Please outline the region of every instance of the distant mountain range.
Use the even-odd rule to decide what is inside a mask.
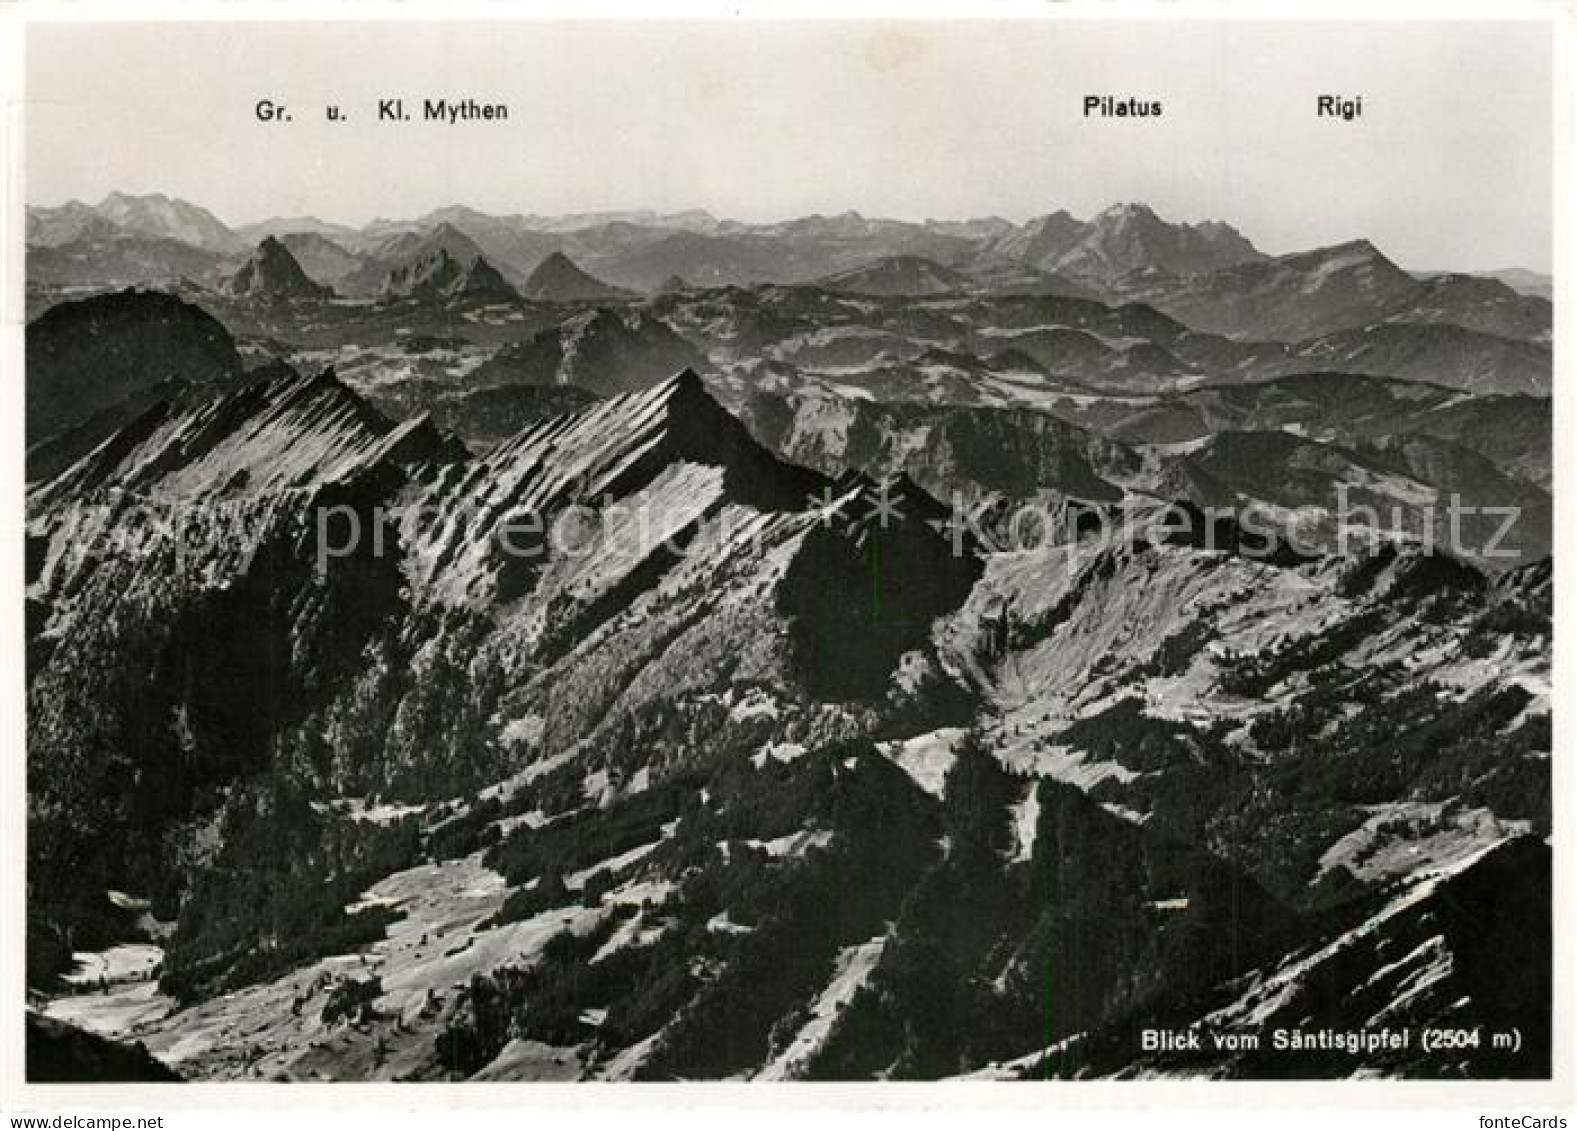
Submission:
[[[483,256],[477,255],[466,260],[458,259],[443,247],[437,247],[391,269],[383,288],[384,295],[391,295],[454,299],[508,300],[518,298],[518,294]]]
[[[1498,281],[1523,294],[1549,299],[1553,298],[1553,280],[1550,275],[1519,267],[1473,272],[1475,276]],[[1415,271],[1414,274],[1422,278],[1433,276],[1455,274],[1447,271]]]
[[[1174,274],[1190,275],[1267,258],[1228,224],[1212,221],[1196,225],[1167,223],[1144,204],[1117,204],[1085,223],[1062,211],[1029,222],[1021,228],[1006,232],[988,244],[987,251],[1007,259],[1022,261],[1054,273],[1110,283],[1144,268],[1158,268]]]
[[[40,1079],[737,1080],[1115,1077],[1546,1077],[1551,1068],[1552,306],[1528,278],[1405,271],[1366,239],[1272,257],[1225,223],[1171,224],[1140,203],[1077,217],[912,223],[846,214],[744,225],[701,213],[491,216],[458,206],[354,229],[307,217],[232,228],[182,200],[121,196],[30,213],[26,342],[27,986],[29,1071]],[[1521,1044],[1442,1058],[1425,1050],[1145,1050],[1140,1031],[1219,1028],[1515,1030]]]
[[[1180,275],[1159,267],[1138,269],[1112,283],[1113,294],[1129,300],[1147,302],[1198,329],[1246,338],[1287,340],[1386,321],[1446,322],[1517,339],[1548,339],[1551,310],[1548,300],[1520,294],[1502,282],[1465,275],[1438,275],[1419,279],[1401,269],[1366,239],[1275,258],[1263,257],[1202,274]]]
[[[628,296],[629,292],[609,285],[583,271],[562,252],[552,252],[533,269],[522,288],[522,293],[526,298],[555,302],[611,299]]]
[[[817,285],[829,290],[860,294],[893,295],[923,295],[953,293],[972,289],[973,280],[968,275],[919,256],[898,254],[827,276],[817,281]]]
[[[275,301],[332,297],[332,288],[314,281],[308,276],[290,250],[277,238],[269,236],[263,239],[247,262],[228,280],[225,289],[232,295]]]
[[[1289,343],[1244,343],[1196,332],[1140,304],[1114,308],[1088,300],[1025,296],[1002,300],[941,295],[925,300],[784,287],[722,292],[678,291],[644,303],[560,297],[542,329],[504,320],[512,335],[494,347],[429,333],[337,354],[344,378],[392,416],[413,418],[428,410],[479,448],[501,440],[503,420],[516,426],[602,398],[644,392],[682,369],[704,373],[760,440],[784,458],[834,474],[850,466],[879,475],[906,473],[930,492],[1026,498],[1048,489],[1087,499],[1112,500],[1134,491],[1210,505],[1239,501],[1334,511],[1338,483],[1360,483],[1366,496],[1410,512],[1456,494],[1523,507],[1515,544],[1546,552],[1550,522],[1548,349],[1441,324],[1386,324]],[[162,294],[125,292],[57,306],[30,325],[29,477],[54,474],[161,398],[182,402],[232,385],[248,367],[225,327],[196,306]],[[450,302],[471,291],[470,315],[511,318],[514,292],[480,256],[463,266],[439,246],[401,276],[396,320],[450,315]],[[237,279],[224,314],[253,312],[273,334],[290,333],[293,317],[322,335],[314,288],[273,238]],[[341,336],[354,335],[356,308],[347,308]]]
[[[1148,303],[1195,328],[1260,341],[1311,337],[1378,322],[1444,322],[1513,339],[1544,341],[1549,333],[1548,279],[1519,269],[1481,276],[1407,273],[1366,240],[1272,258],[1225,222],[1172,223],[1141,203],[1118,204],[1085,221],[1059,210],[1018,225],[998,218],[914,223],[847,213],[757,224],[717,219],[706,213],[617,212],[567,216],[491,215],[455,205],[413,220],[376,220],[358,229],[310,217],[278,218],[230,229],[204,208],[160,195],[116,194],[93,206],[77,202],[27,210],[28,279],[38,285],[88,287],[192,281],[215,286],[235,273],[263,237],[278,237],[312,280],[353,298],[401,294],[419,261],[440,248],[462,269],[482,257],[507,285],[533,300],[609,299],[672,288],[675,277],[695,288],[783,283],[875,294],[1024,293]]]
[[[56,208],[28,208],[25,238],[30,246],[58,247],[88,236],[112,234],[174,240],[217,255],[244,253],[252,241],[228,227],[210,212],[198,206],[159,194],[136,196],[115,192],[93,207],[74,200]]]

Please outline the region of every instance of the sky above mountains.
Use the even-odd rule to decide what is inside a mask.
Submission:
[[[202,202],[231,225],[293,213],[358,224],[377,216],[410,217],[458,200],[494,213],[705,208],[720,216],[756,221],[849,210],[899,218],[1032,217],[1061,207],[1088,217],[1115,200],[1144,199],[1171,220],[1227,219],[1272,254],[1366,236],[1410,268],[1550,268],[1552,52],[1546,23],[1327,24],[1047,22],[881,23],[237,24],[35,25],[28,35],[27,183],[30,202],[97,201],[110,191],[160,191]],[[468,98],[509,107],[505,122],[378,124],[376,100],[400,96],[418,119],[422,98]],[[1086,95],[1161,101],[1160,118],[1085,118]],[[1364,116],[1352,122],[1315,118],[1318,95],[1364,96]],[[253,106],[266,97],[293,109],[291,124],[258,122]],[[341,105],[349,121],[325,122],[326,103]]]

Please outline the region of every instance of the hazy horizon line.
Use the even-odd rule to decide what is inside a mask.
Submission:
[[[929,223],[962,223],[998,220],[1017,226],[1061,212],[1083,222],[1122,206],[1143,206],[1168,223],[1195,226],[1212,223],[1225,224],[1242,233],[1232,222],[1215,216],[1192,220],[1168,220],[1152,205],[1141,199],[1117,200],[1087,217],[1080,217],[1066,207],[1055,207],[1016,218],[1007,212],[990,212],[959,216],[910,216],[851,207],[835,212],[816,211],[781,215],[773,218],[745,219],[699,205],[675,208],[661,208],[639,205],[598,207],[566,211],[513,210],[500,213],[455,200],[429,207],[424,211],[407,217],[376,215],[362,222],[330,218],[320,212],[272,213],[256,219],[237,221],[226,218],[220,211],[189,196],[154,189],[143,191],[112,189],[95,203],[83,195],[72,195],[53,204],[27,200],[26,208],[58,208],[75,203],[96,209],[114,194],[135,198],[161,197],[203,209],[230,229],[254,226],[274,220],[309,219],[357,230],[381,222],[410,222],[449,208],[461,208],[494,218],[537,217],[549,219],[627,213],[645,213],[660,216],[678,216],[699,212],[718,222],[762,226],[815,217],[830,218],[852,215],[868,220],[887,220],[918,225]]]
[[[413,224],[449,209],[461,209],[494,219],[530,219],[562,220],[572,218],[643,214],[659,217],[674,217],[701,213],[716,223],[758,227],[778,225],[806,219],[835,219],[849,215],[864,220],[902,223],[919,226],[1000,221],[1019,229],[1032,221],[1062,213],[1086,225],[1106,213],[1125,207],[1142,207],[1168,225],[1195,228],[1212,223],[1228,227],[1262,254],[1274,258],[1360,241],[1368,242],[1399,267],[1403,265],[1370,237],[1359,233],[1328,243],[1270,251],[1230,220],[1217,216],[1183,220],[1171,219],[1142,199],[1117,200],[1084,218],[1065,207],[1056,207],[1020,218],[999,211],[957,217],[939,216],[913,217],[866,211],[855,206],[836,212],[807,212],[767,219],[744,219],[719,213],[702,205],[671,209],[642,206],[614,206],[562,212],[514,211],[491,211],[455,199],[407,216],[376,215],[360,223],[326,216],[318,212],[272,213],[257,219],[241,221],[230,220],[210,206],[186,196],[157,189],[138,191],[111,189],[95,203],[82,195],[72,195],[53,204],[27,200],[24,209],[57,209],[75,204],[96,210],[115,195],[138,199],[159,198],[201,209],[232,232],[277,221],[308,220],[361,233],[376,224]],[[1486,274],[1501,271],[1522,270],[1543,278],[1553,279],[1553,271],[1508,259],[1499,267],[1473,269],[1435,266],[1402,268],[1423,273]]]

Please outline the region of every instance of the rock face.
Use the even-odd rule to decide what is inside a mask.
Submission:
[[[604,396],[646,389],[685,368],[704,364],[700,354],[661,320],[646,312],[628,312],[599,307],[577,314],[557,326],[540,331],[527,340],[502,347],[476,371],[475,382],[486,385],[518,384],[571,385]]]
[[[331,287],[337,287],[353,276],[365,266],[365,259],[342,246],[321,232],[309,230],[277,232],[277,237],[309,277]]]
[[[26,235],[30,247],[62,247],[91,238],[117,235],[155,241],[170,241],[214,255],[231,255],[245,250],[247,243],[205,209],[187,202],[158,194],[139,196],[113,192],[95,206],[74,200],[57,207],[29,208]]]
[[[100,215],[94,208],[80,201],[73,200],[57,207],[28,207],[25,232],[28,247],[41,248],[54,247],[89,237],[107,235],[119,230],[113,222]]]
[[[997,494],[1026,499],[1047,490],[1089,500],[1113,501],[1123,494],[1114,481],[1126,478],[1139,467],[1136,455],[1122,446],[1105,441],[1052,415],[989,408],[890,404],[759,393],[748,400],[745,415],[762,441],[794,460],[829,471],[855,466],[877,475],[907,474],[928,490],[946,499],[955,490],[971,501]]]
[[[450,293],[451,298],[485,301],[509,301],[519,298],[518,294],[495,267],[484,258],[479,257],[469,265],[456,281]]]
[[[247,262],[227,282],[225,290],[233,296],[267,302],[281,302],[322,299],[334,296],[332,289],[309,278],[296,259],[282,241],[272,236],[263,239]]]
[[[272,220],[233,231],[203,209],[177,199],[113,195],[95,207],[80,203],[27,210],[28,279],[42,287],[168,283],[185,277],[210,286],[226,281],[252,238],[280,235],[312,278],[347,295],[370,297],[386,292],[393,271],[408,279],[416,264],[444,252],[463,269],[484,256],[509,285],[547,302],[609,301],[672,292],[676,276],[699,288],[823,283],[847,294],[910,295],[975,292],[1059,295],[1153,304],[1197,330],[1262,341],[1294,341],[1391,323],[1448,325],[1519,342],[1549,344],[1552,320],[1547,280],[1518,269],[1489,275],[1405,272],[1364,240],[1270,258],[1224,221],[1168,222],[1143,203],[1116,204],[1086,221],[1059,210],[1018,225],[997,219],[911,223],[846,214],[751,225],[693,214],[666,216],[642,212],[559,217],[490,215],[456,204],[410,220],[377,220],[358,230],[309,218]]]
[[[1057,262],[1070,251],[1086,232],[1085,224],[1063,209],[1053,213],[1032,219],[1020,227],[998,234],[991,245],[991,251],[1005,259],[1043,266]]]
[[[1213,220],[1196,225],[1168,223],[1143,204],[1116,204],[1085,223],[1061,211],[1029,222],[1024,227],[999,236],[991,248],[992,253],[1078,280],[1111,284],[1135,271],[1150,268],[1178,275],[1196,274],[1266,258],[1231,226]]]
[[[188,409],[162,404],[155,406],[61,476],[39,488],[34,497],[46,505],[57,499],[88,498],[107,490],[131,492],[141,499],[170,502],[261,497],[332,483],[364,471],[364,464],[413,450],[432,455],[444,450],[442,441],[423,418],[393,427],[330,375],[303,376],[287,371],[283,375],[260,378],[226,395]]]
[[[1551,616],[1548,308],[1489,279],[1405,276],[1366,243],[1267,260],[1217,226],[1173,226],[1130,206],[1092,220],[908,224],[847,214],[749,226],[697,216],[491,217],[463,208],[327,234],[352,251],[342,292],[389,302],[262,301],[300,284],[270,245],[247,275],[247,295],[179,297],[123,291],[50,307],[28,327],[27,726],[30,1045],[108,1075],[136,1048],[193,1079],[893,1079],[1148,1076],[1540,1076],[1549,1073]],[[1522,1047],[1460,1056],[1142,1049],[1139,1029],[1478,1025],[1522,1031]],[[36,249],[69,261],[84,241],[137,239],[88,208],[35,214]],[[647,287],[679,269],[698,285],[611,298],[566,261],[544,265],[537,296],[512,302],[508,285],[559,247],[606,279]],[[1441,538],[1450,500],[1521,511],[1507,533],[1488,511]]]
[[[528,299],[555,302],[613,299],[626,296],[627,292],[596,279],[582,270],[562,252],[554,252],[546,257],[531,273],[521,289],[522,295]]]
[[[483,256],[482,250],[471,237],[451,222],[444,221],[429,229],[405,230],[392,233],[376,241],[369,250],[370,258],[376,262],[404,266],[413,261],[429,257],[440,251],[446,252],[450,258],[463,265]]]
[[[1548,994],[1487,972],[1485,949],[1453,924],[1498,908],[1540,939],[1548,851],[1548,563],[1489,577],[1405,543],[1350,557],[1255,556],[1240,531],[1182,534],[1164,508],[1095,492],[1134,460],[1063,424],[1073,524],[1031,548],[993,554],[907,475],[909,443],[868,454],[874,474],[821,475],[773,456],[688,372],[528,426],[474,457],[418,419],[393,427],[335,379],[280,373],[198,406],[156,406],[29,498],[30,879],[39,940],[109,927],[72,893],[138,890],[175,921],[160,983],[174,1010],[135,1034],[186,1076],[509,1077],[539,1073],[538,1045],[575,1077],[656,1078],[1119,1074],[1170,1064],[1140,1060],[1125,1036],[1137,1017],[1180,1026],[1206,1010],[1287,1017],[1340,1001],[1414,1025],[1479,1015],[1539,1033]],[[973,421],[941,424],[944,451],[1003,440]],[[1225,1075],[1269,1072],[1255,1058],[1219,1056],[1194,1067]],[[214,1018],[269,1038],[261,1051],[226,1044]],[[1500,1071],[1537,1075],[1546,1054],[1533,1042]],[[343,977],[344,951],[367,955],[369,981]],[[261,924],[284,922],[288,941],[259,952]],[[1399,1074],[1439,1074],[1438,1061],[1398,1061]],[[1341,1058],[1307,1061],[1314,1075],[1349,1071]],[[1444,942],[1429,942],[1428,909],[1447,918]]]
[[[26,410],[30,480],[42,479],[60,470],[156,400],[210,391],[238,379],[244,366],[227,329],[197,306],[162,292],[129,290],[58,305],[27,326],[26,334],[27,387]]]
[[[845,530],[809,509],[824,479],[769,456],[688,374],[650,390],[535,426],[475,463],[463,460],[421,421],[392,429],[333,379],[286,376],[258,383],[193,411],[154,409],[33,498],[39,530],[50,546],[38,566],[35,593],[51,615],[39,638],[37,767],[56,764],[38,788],[41,811],[64,815],[93,806],[101,823],[92,870],[125,871],[135,887],[158,886],[163,861],[126,845],[143,834],[149,804],[176,821],[195,816],[207,785],[261,768],[281,725],[301,737],[369,692],[374,714],[341,720],[382,748],[325,770],[354,789],[375,779],[482,784],[504,771],[503,755],[472,748],[467,724],[435,745],[425,718],[443,681],[429,665],[452,648],[475,650],[472,664],[496,670],[524,713],[554,686],[548,732],[610,742],[681,687],[699,693],[746,654],[785,690],[813,682],[827,694],[861,697],[874,679],[869,666],[840,684],[817,669],[800,676],[819,621],[812,612],[786,613],[810,597],[777,597],[793,562],[813,549],[818,567],[868,577],[863,558],[902,533]],[[897,619],[875,624],[861,652],[893,666],[950,592],[918,579],[896,583],[887,600]],[[151,666],[147,695],[127,700],[110,685],[66,696],[61,680],[81,680],[88,651],[114,640]],[[568,553],[547,540],[536,554],[502,550],[511,523],[527,512],[594,544],[590,553]],[[195,714],[201,756],[168,764],[156,734],[170,711]],[[113,756],[89,741],[68,754],[41,736],[76,732],[81,710],[98,714]],[[401,686],[375,678],[345,700],[330,685],[373,652]],[[327,512],[367,536],[326,560],[316,521]],[[174,650],[192,648],[189,631],[201,631],[212,648],[203,685],[189,684]],[[186,573],[166,575],[176,549],[145,508],[184,516]],[[79,534],[97,520],[122,528],[138,549],[112,553]],[[695,621],[688,594],[699,589],[735,605],[737,615]],[[257,679],[296,701],[291,720],[239,689]],[[677,634],[688,634],[689,670],[658,662]],[[123,771],[144,785],[121,800],[105,784]],[[616,623],[628,643],[611,652],[596,644]],[[564,678],[533,682],[519,665],[550,667]],[[117,743],[147,725],[149,742]],[[610,663],[626,677],[607,682]]]
[[[355,250],[360,259],[359,266],[345,274],[340,285],[348,293],[369,296],[407,294],[413,279],[419,279],[446,261],[454,265],[444,269],[451,279],[484,255],[469,235],[445,221],[429,229],[412,230],[404,229],[367,238],[367,232],[357,241]]]
[[[450,301],[510,301],[520,297],[495,268],[480,256],[465,262],[455,259],[447,249],[440,247],[390,271],[384,287],[385,296],[417,297]]]
[[[1095,217],[1077,243],[1049,268],[1079,278],[1092,278],[1110,281],[1120,278],[1137,269],[1151,267],[1180,274],[1196,274],[1265,258],[1244,238],[1228,225],[1214,221],[1194,225],[1166,223],[1144,204],[1118,204]]]
[[[142,236],[173,239],[216,253],[234,253],[245,247],[240,238],[206,209],[182,200],[155,193],[139,196],[112,191],[95,209],[98,214],[123,230]]]
[[[1296,954],[1266,965],[1187,1008],[1143,1013],[1092,1040],[1070,1041],[992,1068],[984,1075],[999,1079],[1184,1076],[1220,1079],[1269,1077],[1338,1078],[1371,1072],[1393,1077],[1435,1077],[1441,1072],[1416,1045],[1370,1051],[1318,1047],[1316,1037],[1277,1051],[1267,1042],[1239,1049],[1168,1050],[1133,1056],[1144,1029],[1184,1032],[1197,1024],[1207,1031],[1230,1027],[1292,1035],[1418,1026],[1484,1025],[1483,1034],[1514,1027],[1540,1009],[1534,1002],[1548,999],[1551,953],[1544,917],[1551,889],[1549,849],[1532,838],[1521,838],[1475,854],[1378,902],[1371,915],[1346,920]],[[1481,1047],[1478,1061],[1498,1077],[1537,1079],[1548,1074],[1551,1035],[1545,1026],[1525,1032],[1526,1054]],[[1538,923],[1536,930],[1518,930],[1513,923]]]

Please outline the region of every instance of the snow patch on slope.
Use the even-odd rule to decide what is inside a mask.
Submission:
[[[950,727],[940,729],[905,740],[878,744],[877,750],[901,768],[925,791],[937,797],[944,794],[946,776],[956,759],[955,749],[966,733],[963,728]]]
[[[797,1078],[817,1052],[823,1047],[839,1014],[866,983],[876,966],[886,942],[886,935],[880,935],[858,945],[842,948],[835,961],[832,978],[811,1007],[809,1019],[784,1050],[757,1073],[755,1079],[763,1081],[783,1081]]]

